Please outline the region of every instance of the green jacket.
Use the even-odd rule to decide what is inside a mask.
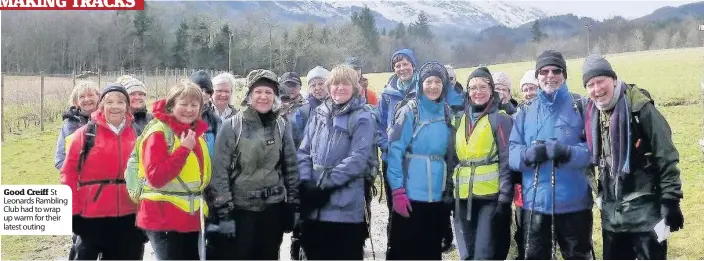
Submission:
[[[591,126],[591,138],[587,138],[595,158],[591,161],[596,164],[599,171],[599,180],[598,193],[602,200],[602,229],[612,232],[649,232],[662,218],[660,211],[662,199],[679,200],[684,196],[681,188],[680,171],[677,165],[679,161],[679,154],[672,141],[672,133],[667,121],[657,109],[650,98],[634,85],[628,85],[625,89],[625,97],[631,113],[630,126],[631,139],[630,172],[622,175],[612,175],[609,160],[604,160],[601,145],[606,140],[601,134],[602,127],[599,112],[592,100],[587,101],[587,109],[586,126]]]
[[[280,116],[268,123],[263,123],[257,112],[251,106],[246,108],[224,122],[216,138],[213,165],[213,177],[211,183],[214,201],[212,205],[216,208],[229,207],[252,211],[263,211],[267,205],[283,202],[299,205],[299,178],[295,148],[290,124]]]

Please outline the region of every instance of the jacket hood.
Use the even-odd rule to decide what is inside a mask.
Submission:
[[[82,111],[79,107],[75,106],[71,106],[64,112],[62,116],[62,120],[67,120],[67,119],[72,122],[87,122],[90,117],[89,115],[85,115],[81,114],[83,112]]]
[[[631,112],[636,112],[640,111],[645,104],[652,102],[652,99],[648,98],[636,85],[630,85],[630,86],[626,83],[619,80],[617,82],[622,85],[624,85],[625,93],[625,97],[627,100],[627,102],[630,106]]]
[[[180,136],[180,134],[185,133],[191,127],[196,133],[197,138],[207,131],[208,125],[199,117],[192,125],[181,123],[177,121],[175,117],[166,111],[166,99],[162,99],[155,102],[152,106],[152,110],[154,118],[158,119],[168,125],[177,136]]]
[[[396,51],[391,57],[390,62],[390,68],[392,72],[394,70],[393,61],[394,57],[396,57],[398,55],[403,55],[409,58],[410,61],[414,69],[415,68],[417,67],[417,62],[413,51],[409,49],[405,48],[406,49],[401,49]]]
[[[336,116],[337,115],[345,114],[350,112],[362,108],[366,104],[365,100],[359,95],[357,94],[352,96],[352,97],[340,110],[336,112]],[[330,118],[330,115],[333,111],[334,102],[333,102],[332,98],[327,98],[321,105],[316,108],[317,111]]]

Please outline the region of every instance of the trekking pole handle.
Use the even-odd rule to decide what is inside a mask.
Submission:
[[[532,143],[532,145],[536,145],[545,144],[545,140],[534,140]]]

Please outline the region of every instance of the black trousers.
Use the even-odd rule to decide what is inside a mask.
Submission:
[[[262,211],[235,210],[233,213],[236,227],[234,240],[223,236],[212,238],[216,240],[209,240],[208,254],[206,257],[216,259],[239,260],[278,260],[284,232],[284,217],[288,216],[285,205],[281,203],[269,205]]]
[[[602,231],[603,239],[603,260],[612,260],[616,259],[621,260],[633,260],[637,259],[642,260],[663,260],[667,259],[667,240],[660,243],[657,242],[657,236],[654,231],[648,232],[624,233],[610,232],[606,230]]]
[[[198,245],[199,232],[193,232],[183,233],[171,231],[145,231],[152,245],[158,260],[199,260]]]
[[[392,243],[391,237],[392,223],[393,204],[392,203],[392,192],[388,183],[387,174],[387,167],[388,167],[386,162],[382,162],[383,171],[382,172],[384,188],[384,192],[386,197],[386,203],[389,215],[387,221],[387,253],[391,247]]]
[[[571,213],[559,214],[555,214],[555,231],[556,243],[559,245],[562,256],[565,260],[577,259],[580,260],[586,260],[591,258],[591,239],[593,223],[592,213],[591,209],[583,211]],[[551,214],[543,214],[535,212],[533,216],[532,224],[528,224],[530,220],[530,209],[523,209],[524,222],[524,232],[529,239],[529,248],[526,254],[526,259],[537,259],[546,260],[551,259]]]
[[[440,202],[431,203],[411,201],[412,210],[408,219],[392,211],[392,220],[393,224],[391,234],[391,240],[393,244],[387,253],[386,260],[440,260],[442,257],[442,240],[448,216],[448,209],[444,203]]]
[[[141,230],[135,226],[135,214],[122,217],[100,218],[85,218],[80,224],[84,229],[77,235],[73,247],[74,253],[73,260],[96,260],[99,258],[103,260],[142,260],[144,252],[144,245],[146,238]]]
[[[524,260],[524,255],[525,245],[523,244],[524,240],[523,225],[523,210],[520,206],[516,206],[515,214],[514,218],[515,218],[514,222],[516,226],[516,230],[514,234],[514,240],[516,244],[517,248],[517,256],[513,259],[518,260]]]
[[[366,230],[366,225],[363,223],[344,223],[330,222],[312,221],[306,220],[302,226],[303,231],[302,242],[305,254],[308,260],[362,260],[364,253],[364,245]]]
[[[503,216],[503,220],[494,220],[495,241],[494,250],[494,260],[506,260],[510,249],[511,233],[511,213],[508,213]]]

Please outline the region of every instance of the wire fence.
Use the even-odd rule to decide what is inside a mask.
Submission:
[[[77,81],[86,80],[95,81],[101,89],[109,82],[114,82],[120,75],[131,75],[141,80],[146,86],[148,103],[166,95],[170,87],[174,85],[179,79],[188,78],[197,69],[175,68],[157,68],[153,70],[125,70],[106,72],[92,72],[86,71],[78,73],[56,74],[33,73],[19,70],[10,72],[6,72],[0,75],[0,86],[1,91],[0,104],[2,116],[1,140],[5,141],[7,135],[20,135],[32,131],[39,131],[44,132],[48,126],[55,126],[62,121],[62,115],[70,105],[69,98],[72,90]],[[225,71],[206,70],[212,77]],[[243,94],[233,93],[233,101]]]

